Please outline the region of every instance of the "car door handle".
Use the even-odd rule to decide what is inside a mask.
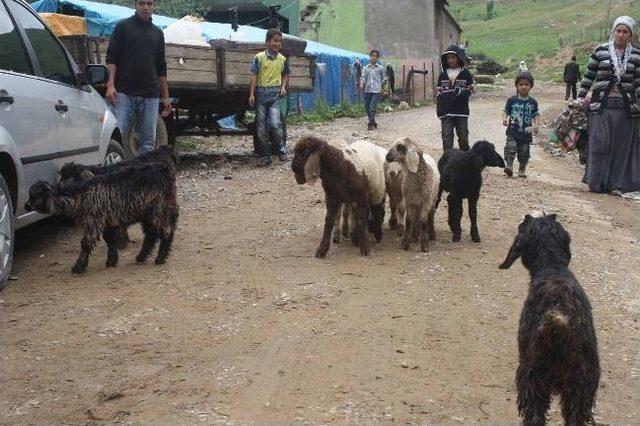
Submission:
[[[55,106],[56,111],[61,112],[67,112],[69,109],[70,108],[61,101],[59,101]]]
[[[13,104],[14,102],[14,98],[11,96],[5,94],[1,94],[3,95],[0,95],[0,103],[4,103]]]

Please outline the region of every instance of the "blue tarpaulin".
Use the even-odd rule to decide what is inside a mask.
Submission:
[[[319,73],[316,72],[314,92],[309,94],[301,94],[302,102],[305,109],[312,107],[317,99],[321,97],[328,105],[333,105],[341,101],[343,94],[346,100],[355,100],[355,83],[353,75],[343,91],[342,83],[343,75],[343,64],[351,65],[357,57],[368,61],[368,56],[355,52],[349,51],[313,41],[308,41],[305,53],[316,55],[316,63],[326,63],[326,71],[321,83]],[[81,0],[39,0],[31,5],[38,12],[59,13],[62,5],[75,9],[82,12],[87,24],[87,31],[89,36],[109,37],[118,21],[133,15],[133,9],[121,6]],[[219,39],[231,39],[249,42],[264,42],[266,30],[256,27],[241,25],[237,33],[232,30],[230,24],[203,22],[201,26],[203,36],[206,40]],[[153,23],[162,29],[173,23],[176,19],[159,15],[153,15]]]

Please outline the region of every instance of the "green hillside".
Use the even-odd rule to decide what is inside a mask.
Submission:
[[[462,41],[468,41],[468,51],[472,54],[483,53],[499,61],[514,66],[521,60],[527,61],[528,65],[548,76],[557,77],[559,69],[573,50],[580,56],[580,62],[585,63],[587,54],[593,45],[608,38],[610,23],[616,17],[622,14],[640,17],[640,0],[606,0],[602,1],[590,0],[495,0],[493,20],[485,21],[487,0],[454,0],[449,2],[451,12],[463,28]]]

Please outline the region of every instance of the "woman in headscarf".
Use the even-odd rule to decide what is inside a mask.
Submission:
[[[640,50],[632,46],[631,39],[636,27],[634,20],[626,15],[615,19],[609,42],[596,47],[592,55],[586,72],[580,84],[578,98],[585,98],[592,88],[590,107],[591,115],[589,130],[589,156],[583,180],[592,192],[611,193],[615,195],[640,190],[640,104]]]

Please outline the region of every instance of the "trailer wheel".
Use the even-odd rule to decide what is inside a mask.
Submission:
[[[123,146],[128,158],[130,158],[137,155],[139,136],[137,126],[137,120],[134,120],[131,125],[127,134],[127,138],[128,144],[124,142]],[[168,132],[163,118],[159,115],[156,131],[156,146],[168,145]]]
[[[262,152],[259,139],[257,132],[257,126],[255,122],[254,122],[252,127],[253,139],[254,153],[259,156],[262,156]],[[283,132],[283,141],[285,148],[287,145],[287,129],[286,118],[283,112],[281,110],[280,116]],[[272,132],[270,132],[270,145],[272,154],[277,153],[277,148],[274,141],[274,136]]]

